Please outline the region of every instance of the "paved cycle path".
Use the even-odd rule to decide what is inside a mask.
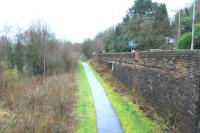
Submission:
[[[108,98],[104,90],[104,89],[96,78],[93,72],[87,63],[82,63],[87,76],[87,78],[91,87],[92,91],[93,98],[94,104],[94,105],[96,112],[97,125],[98,133],[123,133],[123,130],[121,126],[120,122],[116,113],[113,108],[111,103]]]

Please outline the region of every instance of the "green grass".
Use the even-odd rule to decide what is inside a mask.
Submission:
[[[95,75],[102,85],[107,93],[108,96],[119,118],[125,133],[160,133],[161,131],[161,125],[154,121],[144,116],[143,112],[138,109],[137,105],[133,104],[131,101],[131,99],[126,96],[123,96],[113,91],[112,87],[107,83],[106,83],[104,78],[100,76],[100,74],[96,72],[94,68],[90,65]]]
[[[88,83],[86,75],[83,67],[82,64],[80,64],[79,71],[76,76],[76,80],[78,83],[79,87],[79,91],[78,95],[79,99],[77,105],[77,110],[76,114],[77,120],[76,133],[95,133],[97,132],[96,123],[96,119],[95,110],[93,105],[93,101],[91,89],[89,83]]]

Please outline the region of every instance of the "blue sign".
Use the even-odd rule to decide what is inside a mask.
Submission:
[[[136,44],[135,40],[129,40],[128,43],[129,48],[130,47],[134,47]]]

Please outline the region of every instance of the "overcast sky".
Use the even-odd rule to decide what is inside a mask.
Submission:
[[[27,28],[30,24],[32,20],[41,19],[49,24],[51,28],[52,32],[54,32],[58,38],[65,39],[74,42],[80,42],[87,38],[93,38],[98,32],[103,31],[111,26],[113,26],[122,21],[123,16],[126,14],[126,10],[134,3],[134,0],[0,0],[1,5],[0,10],[0,26],[1,32],[6,23],[14,26],[18,25],[23,28]],[[190,4],[192,0],[152,0],[159,2],[166,3],[170,16],[174,15],[170,10],[176,10]]]

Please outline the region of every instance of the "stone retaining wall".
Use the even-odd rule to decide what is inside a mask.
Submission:
[[[101,63],[109,67],[112,63],[114,65],[113,74],[123,83],[127,86],[132,89],[140,95],[145,100],[150,103],[155,107],[158,112],[164,116],[168,116],[172,115],[178,122],[180,126],[181,131],[187,133],[197,133],[200,117],[200,55],[200,51],[161,51],[159,52],[150,52],[128,53],[100,54],[97,59]]]

